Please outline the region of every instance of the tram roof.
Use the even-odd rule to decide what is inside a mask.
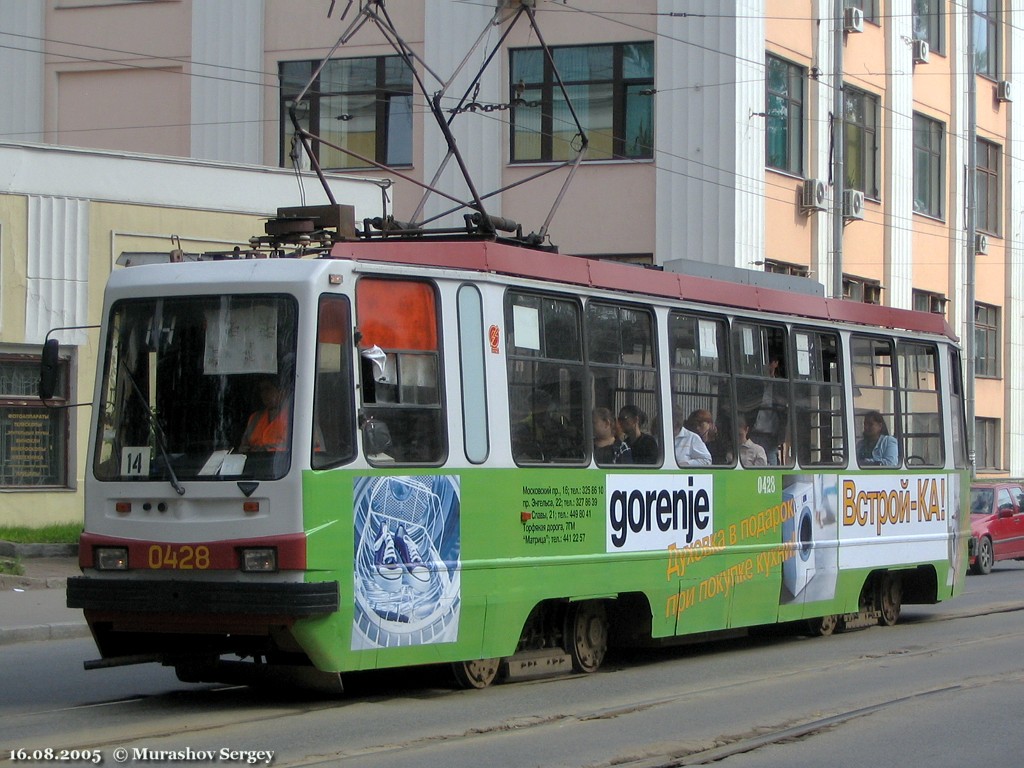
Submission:
[[[723,307],[746,309],[819,320],[849,323],[943,335],[955,341],[959,340],[943,315],[803,294],[710,278],[693,276],[635,265],[565,255],[502,243],[491,240],[379,239],[370,242],[348,241],[336,243],[331,250],[331,257],[358,261],[465,270],[527,278],[575,286],[584,286],[661,298],[675,299]]]

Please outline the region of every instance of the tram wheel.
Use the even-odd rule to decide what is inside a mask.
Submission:
[[[566,619],[565,650],[571,655],[574,671],[591,673],[597,670],[603,662],[608,646],[608,621],[603,603],[596,601],[584,601],[570,604]]]
[[[878,591],[877,606],[879,610],[879,616],[878,623],[883,626],[892,626],[896,624],[900,616],[902,600],[902,585],[898,576],[891,574],[884,574],[881,579],[881,583]]]
[[[840,626],[840,620],[838,615],[834,614],[812,618],[807,621],[808,630],[810,635],[824,637],[829,636],[836,632]]]
[[[485,688],[492,684],[497,677],[501,661],[500,657],[452,663],[451,668],[457,684],[462,688],[471,689],[480,689]]]

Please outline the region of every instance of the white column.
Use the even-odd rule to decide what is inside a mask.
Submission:
[[[833,218],[832,197],[835,193],[831,164],[831,145],[833,128],[830,118],[832,114],[834,89],[841,86],[841,76],[833,71],[834,55],[833,49],[834,39],[832,19],[834,2],[830,0],[816,0],[814,7],[815,18],[822,21],[815,26],[816,39],[813,47],[817,57],[811,62],[812,71],[807,83],[808,92],[806,98],[808,114],[805,121],[808,147],[806,177],[826,181],[829,194],[827,209],[813,213],[810,268],[816,280],[824,285],[827,294],[831,291],[834,260],[832,252],[832,224]]]
[[[425,0],[424,58],[440,78],[450,79],[482,31],[487,29],[495,9],[494,3],[453,3],[448,0]],[[502,166],[509,152],[502,142],[502,121],[508,119],[508,112],[476,112],[457,115],[452,123],[452,130],[473,184],[481,196],[500,188],[502,179]],[[502,33],[501,27],[490,27],[486,39],[449,88],[442,103],[443,109],[455,106],[479,71],[486,52],[490,52]],[[423,181],[429,184],[447,152],[447,145],[433,117],[427,113],[423,119]],[[507,52],[501,52],[493,59],[482,75],[478,100],[482,103],[502,104],[508,102],[508,94],[502,78],[503,64],[507,62]],[[469,199],[468,189],[453,157],[448,163],[436,188]],[[433,194],[426,205],[425,216],[433,216],[454,206],[448,199]],[[491,215],[501,215],[501,194],[484,200],[485,208]],[[466,209],[432,225],[461,226]],[[441,85],[425,74],[428,89],[437,90]]]
[[[28,195],[26,308],[24,343],[41,344],[49,330],[53,327],[83,325],[88,322],[89,233],[89,200]],[[63,333],[59,338],[64,344],[84,344],[87,338],[85,330]]]
[[[41,2],[26,2],[22,0],[0,0],[0,18],[7,33],[0,31],[0,98],[4,108],[0,110],[0,133],[6,141],[23,142],[43,142],[44,59],[43,50],[45,4]]]
[[[1007,168],[1011,182],[1003,188],[1009,190],[1008,213],[1004,228],[1006,255],[1006,282],[1007,292],[1004,306],[1003,321],[1006,337],[1003,347],[1002,372],[1006,395],[1005,405],[1008,459],[1007,463],[1011,477],[1018,477],[1024,474],[1024,382],[1017,368],[1024,355],[1024,233],[1024,112],[1018,104],[1006,104],[1003,109],[1009,109],[1010,121],[1007,151],[1009,158]],[[1009,47],[1008,70],[1017,81],[1015,86],[1024,84],[1024,57],[1024,8],[1020,2],[1014,2],[1007,18],[1008,23],[1003,25]]]
[[[277,77],[265,81],[263,56],[264,0],[203,0],[192,3],[190,84],[191,96],[191,119],[190,154],[193,158],[252,164],[263,164],[263,93],[276,93]]]
[[[656,197],[657,201],[655,261],[659,263],[678,258],[728,265],[748,266],[764,258],[764,120],[758,113],[764,113],[764,0],[703,0],[689,4],[687,16],[672,16],[679,6],[671,0],[659,0],[656,48]]]
[[[889,0],[886,33],[887,59],[886,94],[883,105],[886,128],[884,139],[888,170],[882,169],[884,176],[885,267],[886,305],[909,309],[912,305],[913,260],[912,253],[913,190],[913,83],[914,65],[912,57],[912,0]],[[926,68],[927,64],[916,66]]]

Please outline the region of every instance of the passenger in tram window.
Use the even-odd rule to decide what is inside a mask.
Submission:
[[[779,449],[784,437],[786,422],[786,405],[783,399],[785,395],[784,387],[769,381],[764,384],[760,403],[753,417],[750,429],[750,438],[764,449],[770,466],[779,464]],[[769,378],[780,378],[781,356],[774,355],[769,359],[768,374]]]
[[[561,415],[554,410],[551,397],[546,391],[538,389],[529,394],[528,400],[530,411],[514,428],[513,435],[514,453],[519,460],[551,461],[556,459],[572,457],[574,444],[569,426]]]
[[[625,443],[631,448],[634,464],[659,464],[659,449],[657,441],[652,435],[644,431],[647,421],[647,416],[636,405],[628,404],[621,408],[618,417],[618,422],[623,432]]]
[[[740,442],[739,445],[739,455],[742,466],[747,467],[752,467],[767,466],[768,462],[766,453],[763,447],[759,445],[750,439],[750,430],[749,425],[745,417],[742,414],[737,417],[737,424]]]
[[[239,445],[239,453],[258,452],[271,452],[286,451],[288,447],[289,419],[287,399],[276,378],[272,376],[267,376],[260,379],[258,387],[262,407],[253,413],[249,418]]]
[[[687,466],[706,466],[712,464],[712,455],[702,435],[688,427],[685,420],[680,412],[673,412],[673,418],[674,438],[673,442],[676,462],[680,467]]]
[[[856,449],[858,462],[861,466],[876,466],[895,467],[899,465],[899,452],[897,440],[890,435],[883,416],[877,411],[871,411],[864,414],[863,421],[863,437],[858,440]]]
[[[615,464],[633,464],[632,450],[616,435],[616,420],[609,408],[600,407],[593,410],[594,459],[598,465]]]

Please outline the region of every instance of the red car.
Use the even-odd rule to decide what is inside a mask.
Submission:
[[[997,560],[1024,559],[1024,487],[1017,483],[976,483],[971,485],[971,535],[969,550],[971,571],[976,574],[988,574]]]

